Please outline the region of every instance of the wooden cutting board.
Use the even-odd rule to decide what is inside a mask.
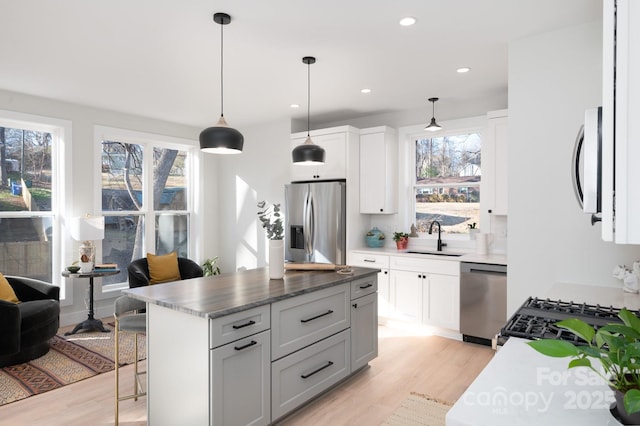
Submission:
[[[334,271],[340,269],[345,268],[346,265],[340,265],[324,263],[285,263],[284,266],[285,270],[321,270]]]

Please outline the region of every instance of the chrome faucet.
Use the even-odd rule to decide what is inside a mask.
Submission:
[[[437,247],[437,251],[442,251],[442,247],[447,245],[445,244],[447,243],[443,243],[441,239],[441,223],[435,220],[431,222],[428,233],[431,234],[433,229],[434,224],[438,224],[438,232]]]

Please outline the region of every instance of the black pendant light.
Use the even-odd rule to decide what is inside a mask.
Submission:
[[[221,70],[220,74],[221,90],[221,114],[219,120],[214,126],[204,129],[200,134],[200,149],[204,152],[220,154],[238,154],[242,152],[244,139],[242,134],[237,130],[228,126],[224,118],[223,109],[224,104],[223,99],[223,27],[231,22],[231,17],[225,13],[214,13],[213,20],[220,25],[221,31],[221,47],[220,51],[221,55]]]
[[[437,131],[442,129],[442,127],[436,123],[435,116],[435,102],[439,100],[439,98],[429,98],[428,101],[432,103],[433,107],[432,112],[432,116],[430,124],[426,126],[424,130],[433,131]]]
[[[293,149],[292,154],[293,163],[300,165],[320,165],[325,163],[325,150],[311,140],[309,133],[310,129],[310,65],[316,62],[315,57],[304,57],[302,60],[303,63],[308,65],[308,102],[307,125],[307,138],[304,143],[299,145]]]

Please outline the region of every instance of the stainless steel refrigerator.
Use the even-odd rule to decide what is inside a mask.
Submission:
[[[319,182],[293,183],[285,185],[285,257],[288,262],[308,262],[342,264],[346,264],[346,181],[321,181]]]

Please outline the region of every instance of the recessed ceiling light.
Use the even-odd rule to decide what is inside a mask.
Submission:
[[[292,104],[289,106],[292,108],[298,108],[301,106],[298,104],[294,104],[296,103]]]
[[[456,70],[459,73],[466,73],[470,71],[470,68],[468,67],[461,67]]]
[[[361,89],[361,93],[366,94],[370,93],[371,91],[371,89],[366,88],[362,88],[364,89]]]
[[[416,23],[416,19],[412,17],[404,17],[406,18],[402,18],[399,22],[401,26],[410,26],[415,24]]]

